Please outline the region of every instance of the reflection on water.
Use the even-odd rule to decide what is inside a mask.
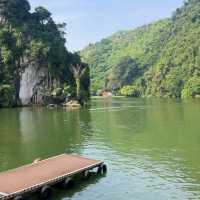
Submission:
[[[106,177],[94,180],[89,183],[82,183],[73,190],[68,192],[57,191],[55,195],[57,200],[64,199],[71,199],[76,200],[85,199],[89,200],[98,199],[106,200],[115,199],[119,200],[136,199],[164,200],[167,199],[200,199],[200,125],[199,121],[200,117],[200,102],[193,100],[186,102],[178,100],[109,99],[98,99],[93,101],[90,109],[76,110],[70,111],[62,109],[31,108],[9,109],[0,110],[0,171],[19,166],[23,164],[32,162],[35,158],[40,157],[44,158],[65,152],[70,153],[76,153],[103,160],[108,164],[109,172]]]

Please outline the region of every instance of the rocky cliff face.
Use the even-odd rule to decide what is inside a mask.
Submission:
[[[21,74],[20,86],[19,95],[20,100],[22,104],[23,105],[27,105],[35,103],[40,104],[43,102],[43,97],[46,89],[47,90],[49,87],[49,73],[47,67],[42,67],[40,66],[36,63],[29,63],[28,65]]]

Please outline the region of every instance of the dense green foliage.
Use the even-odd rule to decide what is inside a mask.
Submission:
[[[137,88],[136,86],[131,86],[127,85],[127,86],[122,87],[120,91],[120,94],[124,96],[135,97],[139,97],[140,96],[140,92]]]
[[[139,76],[140,72],[138,65],[135,60],[134,60],[130,57],[124,57],[111,69],[105,83],[106,88],[113,91],[118,89],[125,85],[133,83],[132,82],[133,78],[137,78]]]
[[[187,0],[182,7],[176,10],[171,18],[159,21],[136,29],[132,31],[121,31],[102,41],[95,44],[90,45],[80,53],[85,62],[89,63],[91,69],[92,89],[95,93],[99,89],[108,89],[114,92],[120,92],[121,87],[128,85],[132,85],[139,91],[142,96],[171,97],[194,97],[200,95],[200,89],[199,85],[200,77],[200,0]]]
[[[30,4],[25,0],[0,0],[0,106],[9,105],[15,105],[19,104],[20,75],[29,63],[37,63],[38,66],[44,66],[48,68],[51,80],[57,79],[61,88],[67,85],[75,90],[76,84],[72,73],[70,69],[74,63],[79,63],[84,68],[88,66],[81,63],[80,57],[76,54],[73,54],[67,51],[65,44],[64,32],[65,24],[56,24],[52,18],[50,12],[42,7],[38,7],[32,12],[30,12]],[[88,95],[89,91],[89,70],[85,70],[86,72],[82,81],[81,89]],[[50,90],[54,90],[53,81]],[[9,99],[9,102],[4,100]]]

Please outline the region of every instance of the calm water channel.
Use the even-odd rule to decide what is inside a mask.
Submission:
[[[102,177],[94,178],[88,181],[77,185],[73,190],[67,191],[54,191],[54,200],[92,200],[96,199],[103,200],[174,200],[200,199],[200,100],[194,100],[183,101],[177,100],[156,100],[130,99],[120,98],[107,100],[97,99],[92,101],[91,109],[69,111],[64,109],[30,108],[6,109],[0,110],[0,171],[2,171],[32,162],[36,157],[44,158],[65,152],[79,154],[107,162],[109,171],[106,176]]]

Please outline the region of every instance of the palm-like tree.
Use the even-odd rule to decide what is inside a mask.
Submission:
[[[71,65],[70,69],[74,77],[76,84],[76,96],[78,100],[80,100],[81,84],[81,79],[83,76],[85,72],[86,68],[83,68],[81,64],[77,64],[75,65]]]

